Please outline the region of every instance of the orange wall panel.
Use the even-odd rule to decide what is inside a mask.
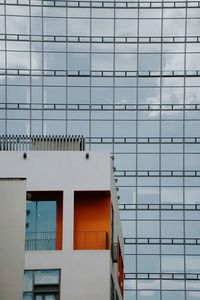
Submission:
[[[119,240],[118,242],[118,280],[120,287],[122,295],[123,298],[124,284],[124,268],[122,255]]]
[[[75,195],[74,202],[74,249],[110,249],[110,218],[111,206],[110,193],[106,191],[77,191],[73,194]],[[106,245],[106,237],[107,239],[107,248]]]

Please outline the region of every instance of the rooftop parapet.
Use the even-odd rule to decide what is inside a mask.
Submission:
[[[18,135],[1,135],[0,138],[0,151],[84,151],[85,149],[85,139],[81,136],[44,136]]]

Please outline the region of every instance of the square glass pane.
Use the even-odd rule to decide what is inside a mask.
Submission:
[[[151,290],[152,291],[139,291],[138,294],[138,300],[160,300],[160,293],[159,291],[155,291]]]
[[[137,260],[137,271],[140,273],[159,273],[160,271],[160,256],[158,255],[138,255]]]
[[[59,270],[41,270],[39,271],[35,271],[34,284],[59,284]]]
[[[181,221],[161,221],[161,234],[163,238],[183,238],[183,222]]]
[[[185,299],[190,300],[195,300],[200,299],[200,291],[188,291],[186,292],[187,298]]]
[[[180,300],[184,299],[184,293],[186,292],[180,291],[163,291],[162,294],[162,300],[171,300],[173,299]]]
[[[164,255],[166,256],[162,256],[161,259],[162,272],[167,273],[180,273],[184,272],[184,256],[176,255],[177,256],[169,255]]]

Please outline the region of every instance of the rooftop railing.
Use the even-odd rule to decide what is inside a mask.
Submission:
[[[85,139],[81,136],[40,136],[18,135],[3,135],[1,136],[0,137],[0,150],[3,151],[37,151],[35,150],[41,151],[45,150],[46,151],[84,151],[85,149]]]

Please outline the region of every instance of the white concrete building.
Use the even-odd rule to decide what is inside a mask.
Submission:
[[[47,142],[38,139],[34,145],[27,147],[28,151],[7,151],[10,142],[6,141],[6,147],[1,147],[0,156],[0,215],[1,219],[0,234],[1,238],[0,265],[1,270],[0,289],[1,299],[8,300],[34,299],[39,300],[81,300],[100,300],[123,299],[123,241],[111,162],[109,153],[99,152],[71,151],[62,151],[60,140]],[[24,269],[24,287],[22,286]],[[66,139],[63,144],[68,144]],[[52,152],[46,150],[51,148]],[[24,256],[24,245],[26,250]],[[12,292],[9,290],[12,285]]]

